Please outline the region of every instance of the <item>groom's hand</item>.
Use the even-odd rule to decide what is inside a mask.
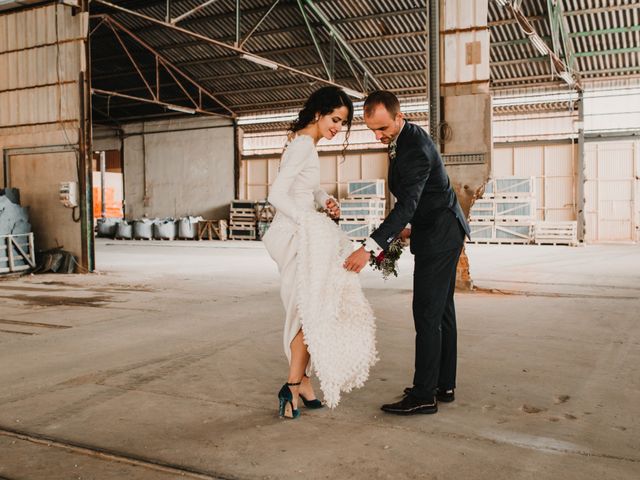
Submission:
[[[332,218],[336,219],[340,217],[340,209],[338,204],[333,198],[329,198],[326,202],[326,207],[329,213]]]
[[[368,262],[370,257],[370,253],[364,249],[364,246],[358,249],[351,254],[346,260],[344,264],[344,268],[349,271],[353,272],[358,273],[366,266]]]

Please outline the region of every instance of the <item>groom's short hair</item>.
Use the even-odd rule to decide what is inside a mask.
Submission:
[[[373,92],[366,97],[363,108],[365,116],[370,116],[378,105],[383,105],[393,118],[400,112],[400,104],[398,98],[391,92],[383,90],[379,90]]]

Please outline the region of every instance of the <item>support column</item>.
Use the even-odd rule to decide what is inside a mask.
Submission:
[[[453,185],[464,213],[468,219],[471,206],[481,193],[490,173],[492,146],[492,103],[489,88],[489,53],[488,0],[440,0],[441,12],[439,27],[443,50],[441,57],[440,90],[443,111],[441,125],[430,127],[439,137],[440,149]],[[462,289],[473,289],[470,273],[468,259],[464,250],[458,267],[457,286]]]
[[[441,111],[440,104],[441,100],[440,85],[440,10],[439,6],[440,0],[429,0],[428,9],[428,61],[427,65],[428,69],[429,127],[429,133],[438,150],[441,151],[438,129],[441,123]],[[438,32],[438,34],[432,34],[432,32]]]
[[[578,114],[579,116],[577,124],[578,130],[578,148],[577,171],[576,193],[577,199],[577,238],[579,242],[584,242],[585,236],[585,193],[584,189],[585,179],[585,157],[584,142],[585,138],[584,131],[584,98],[583,91],[580,89],[578,100]]]

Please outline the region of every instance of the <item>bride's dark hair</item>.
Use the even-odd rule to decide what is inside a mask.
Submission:
[[[290,125],[289,131],[293,134],[303,129],[316,120],[317,115],[323,116],[331,113],[336,109],[344,106],[348,109],[347,122],[347,129],[342,153],[343,157],[348,146],[348,141],[353,118],[353,114],[354,110],[352,101],[349,97],[341,88],[334,86],[327,86],[319,89],[312,93],[306,101],[302,109],[298,114],[298,118]]]

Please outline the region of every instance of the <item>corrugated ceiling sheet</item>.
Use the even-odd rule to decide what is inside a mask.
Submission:
[[[305,77],[284,71],[274,71],[241,59],[232,51],[203,42],[142,19],[101,6],[93,2],[93,13],[109,13],[165,57],[198,81],[236,111],[243,112],[296,106],[320,84]],[[427,81],[426,66],[426,0],[347,1],[335,0],[316,0],[315,4],[331,22],[383,87],[403,96],[426,96]],[[640,30],[640,3],[636,0],[563,0],[562,4],[573,50],[578,54],[576,64],[579,75],[585,79],[606,76],[640,74]],[[531,44],[508,10],[489,0],[491,82],[494,88],[534,85],[561,84],[552,74],[549,62]],[[326,73],[296,1],[282,0],[243,46],[246,50],[325,79]],[[101,27],[92,40],[94,85],[125,90],[131,95],[141,95],[146,89],[124,52],[108,29]],[[235,40],[235,0],[219,0],[181,21],[179,26],[231,45]],[[551,32],[546,0],[522,1],[522,10],[542,39],[551,45]],[[241,42],[276,0],[242,0]],[[165,0],[112,0],[117,4],[157,19],[165,19]],[[123,38],[148,79],[154,77],[154,58],[123,33]],[[361,87],[338,50],[335,68],[336,82],[360,91]],[[305,9],[325,58],[329,58],[330,34],[313,12]],[[111,99],[110,112],[117,117],[127,117],[135,106],[130,100]],[[201,0],[173,0],[171,14],[174,18],[201,4]],[[179,102],[186,98],[165,74],[166,93],[175,94],[169,100]],[[145,110],[157,112],[157,107],[147,106]],[[363,69],[356,67],[360,77]]]

